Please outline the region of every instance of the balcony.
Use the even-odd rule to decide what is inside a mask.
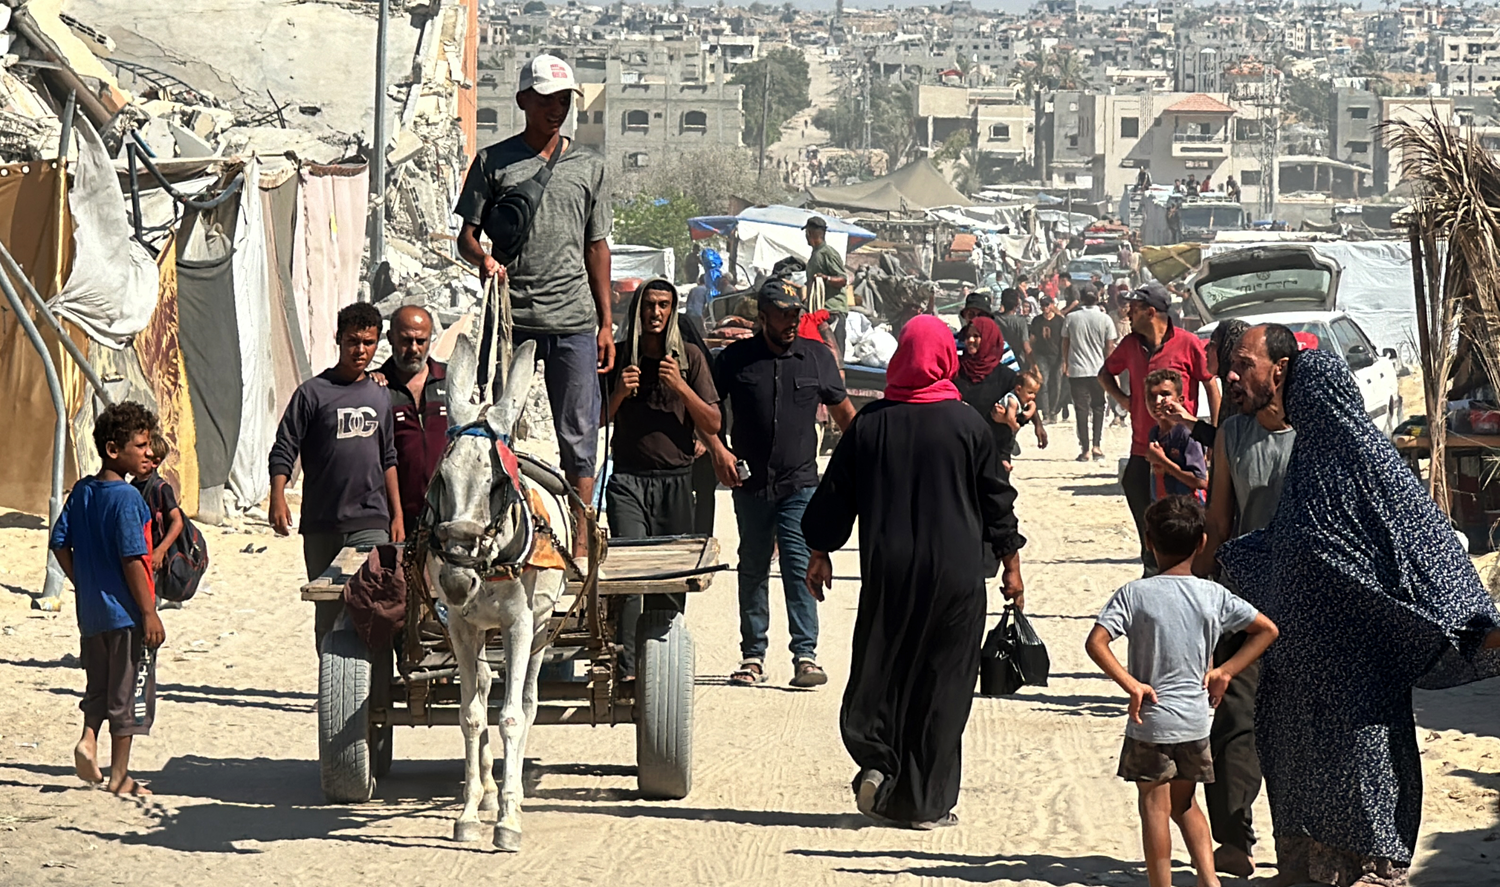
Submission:
[[[1227,131],[1222,131],[1217,133],[1207,134],[1188,132],[1173,132],[1172,156],[1175,158],[1201,159],[1220,159],[1229,157],[1230,147]]]

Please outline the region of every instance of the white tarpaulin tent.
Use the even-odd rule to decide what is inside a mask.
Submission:
[[[611,278],[615,280],[632,279],[649,280],[653,278],[662,277],[675,282],[676,276],[675,252],[671,247],[659,248],[644,246],[617,244],[611,246]]]
[[[1308,243],[1318,255],[1337,261],[1342,270],[1338,290],[1337,309],[1345,312],[1358,323],[1379,349],[1395,348],[1404,362],[1414,362],[1416,358],[1417,324],[1409,244],[1405,241],[1333,241]],[[1210,243],[1203,246],[1204,257],[1273,243]]]
[[[836,217],[786,206],[775,205],[749,208],[734,216],[697,217],[689,220],[689,228],[694,241],[717,235],[736,238],[737,244],[737,263],[754,278],[769,274],[776,263],[789,256],[795,256],[806,262],[811,253],[802,229],[807,219],[817,215],[825,219],[828,225],[826,242],[844,255],[876,237],[873,233]]]

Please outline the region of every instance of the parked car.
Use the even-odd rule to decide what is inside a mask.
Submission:
[[[1108,284],[1119,278],[1128,276],[1128,270],[1119,266],[1115,256],[1087,255],[1069,261],[1066,274],[1076,283],[1088,283],[1096,273],[1100,275],[1104,283]]]
[[[1398,386],[1399,369],[1395,349],[1378,351],[1356,321],[1336,308],[1341,269],[1336,261],[1317,254],[1309,245],[1286,244],[1225,252],[1208,258],[1186,282],[1204,325],[1195,332],[1206,340],[1220,321],[1235,317],[1251,324],[1278,323],[1315,338],[1319,349],[1336,354],[1347,362],[1362,394],[1368,415],[1389,434],[1402,422],[1404,409]]]

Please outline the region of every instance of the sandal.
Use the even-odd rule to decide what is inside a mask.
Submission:
[[[936,820],[921,822],[912,822],[908,825],[912,830],[927,831],[956,826],[958,823],[958,818],[955,813],[951,812]]]
[[[811,688],[827,684],[828,678],[826,673],[812,658],[801,658],[794,661],[794,676],[790,682],[791,686],[799,688]]]
[[[764,670],[763,661],[759,659],[744,659],[739,666],[729,677],[729,685],[734,686],[742,686],[749,687],[764,683],[768,680]]]

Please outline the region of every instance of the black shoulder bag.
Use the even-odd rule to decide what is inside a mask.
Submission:
[[[544,192],[552,174],[553,169],[564,151],[564,142],[560,138],[551,158],[531,177],[490,198],[486,203],[482,215],[481,228],[491,240],[493,257],[503,266],[509,266],[519,255],[527,241]]]

